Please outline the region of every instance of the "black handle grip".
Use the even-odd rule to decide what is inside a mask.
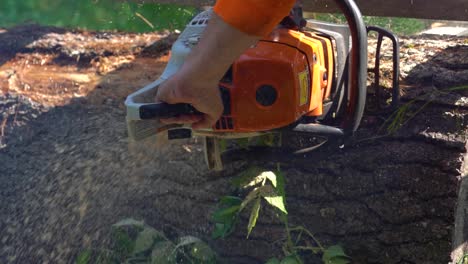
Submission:
[[[202,113],[196,110],[192,105],[182,103],[178,104],[156,103],[151,104],[147,104],[140,106],[139,110],[140,118],[144,120],[145,119],[149,119],[170,118],[177,117],[183,115],[202,115]]]

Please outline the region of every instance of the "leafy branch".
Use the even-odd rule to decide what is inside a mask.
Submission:
[[[215,228],[213,232],[213,238],[225,238],[233,232],[242,212],[250,208],[249,219],[247,226],[247,239],[251,235],[259,217],[263,201],[275,211],[278,218],[284,225],[286,238],[282,246],[284,256],[281,260],[274,258],[267,261],[266,264],[303,264],[303,253],[308,252],[315,254],[322,254],[322,261],[327,264],[348,264],[350,259],[345,253],[342,247],[337,245],[325,248],[315,236],[303,226],[290,226],[288,219],[288,212],[286,206],[285,179],[279,167],[274,171],[267,171],[257,167],[251,167],[237,177],[233,182],[234,186],[249,191],[243,199],[233,196],[226,196],[221,199],[218,205],[218,209],[212,214],[212,219],[215,223]],[[309,241],[305,238],[310,238],[315,244],[315,246],[308,244],[303,245],[300,243]]]
[[[89,249],[80,253],[75,261],[76,264],[86,264],[90,263],[109,264],[125,263],[126,264],[209,264],[213,264],[217,263],[217,257],[213,250],[205,243],[198,238],[191,236],[180,237],[175,241],[170,240],[161,232],[151,227],[147,226],[144,222],[131,219],[125,219],[113,225],[111,234],[112,236],[113,245],[111,249],[103,249],[94,251]]]

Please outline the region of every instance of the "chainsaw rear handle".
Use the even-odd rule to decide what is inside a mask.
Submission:
[[[351,33],[352,45],[350,60],[350,86],[348,94],[348,102],[343,127],[345,134],[349,135],[355,132],[359,126],[365,109],[366,98],[367,66],[367,30],[360,11],[356,4],[353,0],[335,0],[336,4],[341,10],[346,18]]]
[[[146,104],[139,105],[139,115],[142,120],[154,119],[169,118],[178,117],[182,115],[202,115],[202,113],[196,110],[192,105],[183,103],[176,104],[160,103],[150,103]]]
[[[156,103],[152,101],[159,85],[166,80],[161,78],[128,96],[125,102],[127,109],[127,120],[147,120],[178,117],[182,115],[202,115],[202,113],[196,110],[192,105],[183,103],[175,104],[170,104],[162,102]]]

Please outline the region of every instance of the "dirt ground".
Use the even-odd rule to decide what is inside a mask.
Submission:
[[[219,197],[233,192],[230,181],[235,174],[250,165],[258,163],[275,166],[266,153],[245,153],[242,161],[232,162],[223,173],[210,172],[205,167],[200,140],[196,139],[167,143],[146,142],[143,147],[130,145],[127,139],[123,101],[129,93],[156,79],[161,73],[168,59],[168,50],[175,36],[165,33],[137,34],[83,32],[29,25],[0,31],[0,225],[0,263],[71,263],[80,251],[87,248],[100,249],[107,244],[111,225],[126,217],[138,218],[170,235],[193,235],[203,238],[230,263],[260,263],[279,253],[277,241],[284,237],[281,226],[269,216],[260,217],[258,226],[247,241],[243,227],[229,239],[212,241],[209,234],[213,227],[209,217]],[[292,223],[303,225],[313,231],[324,244],[341,243],[356,263],[448,263],[452,247],[454,214],[466,140],[467,90],[442,90],[468,83],[468,40],[461,38],[419,36],[401,39],[402,105],[413,100],[411,111],[422,110],[395,135],[375,138],[386,116],[367,114],[355,141],[341,149],[323,149],[309,156],[281,162],[287,180],[287,203]],[[306,263],[321,263],[312,256]],[[428,100],[432,102],[428,107],[421,108]]]

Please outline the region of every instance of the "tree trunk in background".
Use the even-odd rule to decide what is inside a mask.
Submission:
[[[230,163],[223,173],[209,172],[205,167],[201,145],[198,139],[168,143],[145,142],[143,146],[128,146],[123,101],[127,94],[156,79],[163,70],[168,57],[167,52],[174,37],[161,34],[141,34],[70,32],[61,29],[26,26],[0,32],[0,105],[3,127],[0,156],[0,263],[29,263],[33,262],[68,263],[73,261],[77,253],[86,248],[99,248],[107,245],[111,225],[126,217],[140,219],[171,236],[192,235],[203,238],[231,263],[262,263],[281,252],[278,240],[285,238],[282,227],[268,210],[262,211],[259,221],[250,238],[245,239],[247,218],[243,218],[233,236],[216,242],[210,239],[213,226],[209,219],[218,199],[235,191],[230,182],[236,174],[254,164],[275,168],[276,162],[265,162],[266,156]],[[422,110],[392,136],[374,138],[385,117],[367,115],[354,142],[341,149],[320,149],[310,156],[281,162],[281,166],[286,176],[287,205],[291,224],[304,226],[311,230],[324,245],[341,244],[357,263],[445,263],[449,261],[452,248],[461,248],[468,235],[464,216],[466,195],[463,167],[466,139],[467,91],[463,90],[441,92],[436,90],[468,83],[468,48],[466,40],[454,38],[402,38],[403,104],[415,99],[406,118],[410,118],[415,111]],[[458,192],[461,196],[457,215],[455,212]],[[311,257],[307,263],[320,263],[318,258]],[[433,103],[421,109],[428,100]]]

